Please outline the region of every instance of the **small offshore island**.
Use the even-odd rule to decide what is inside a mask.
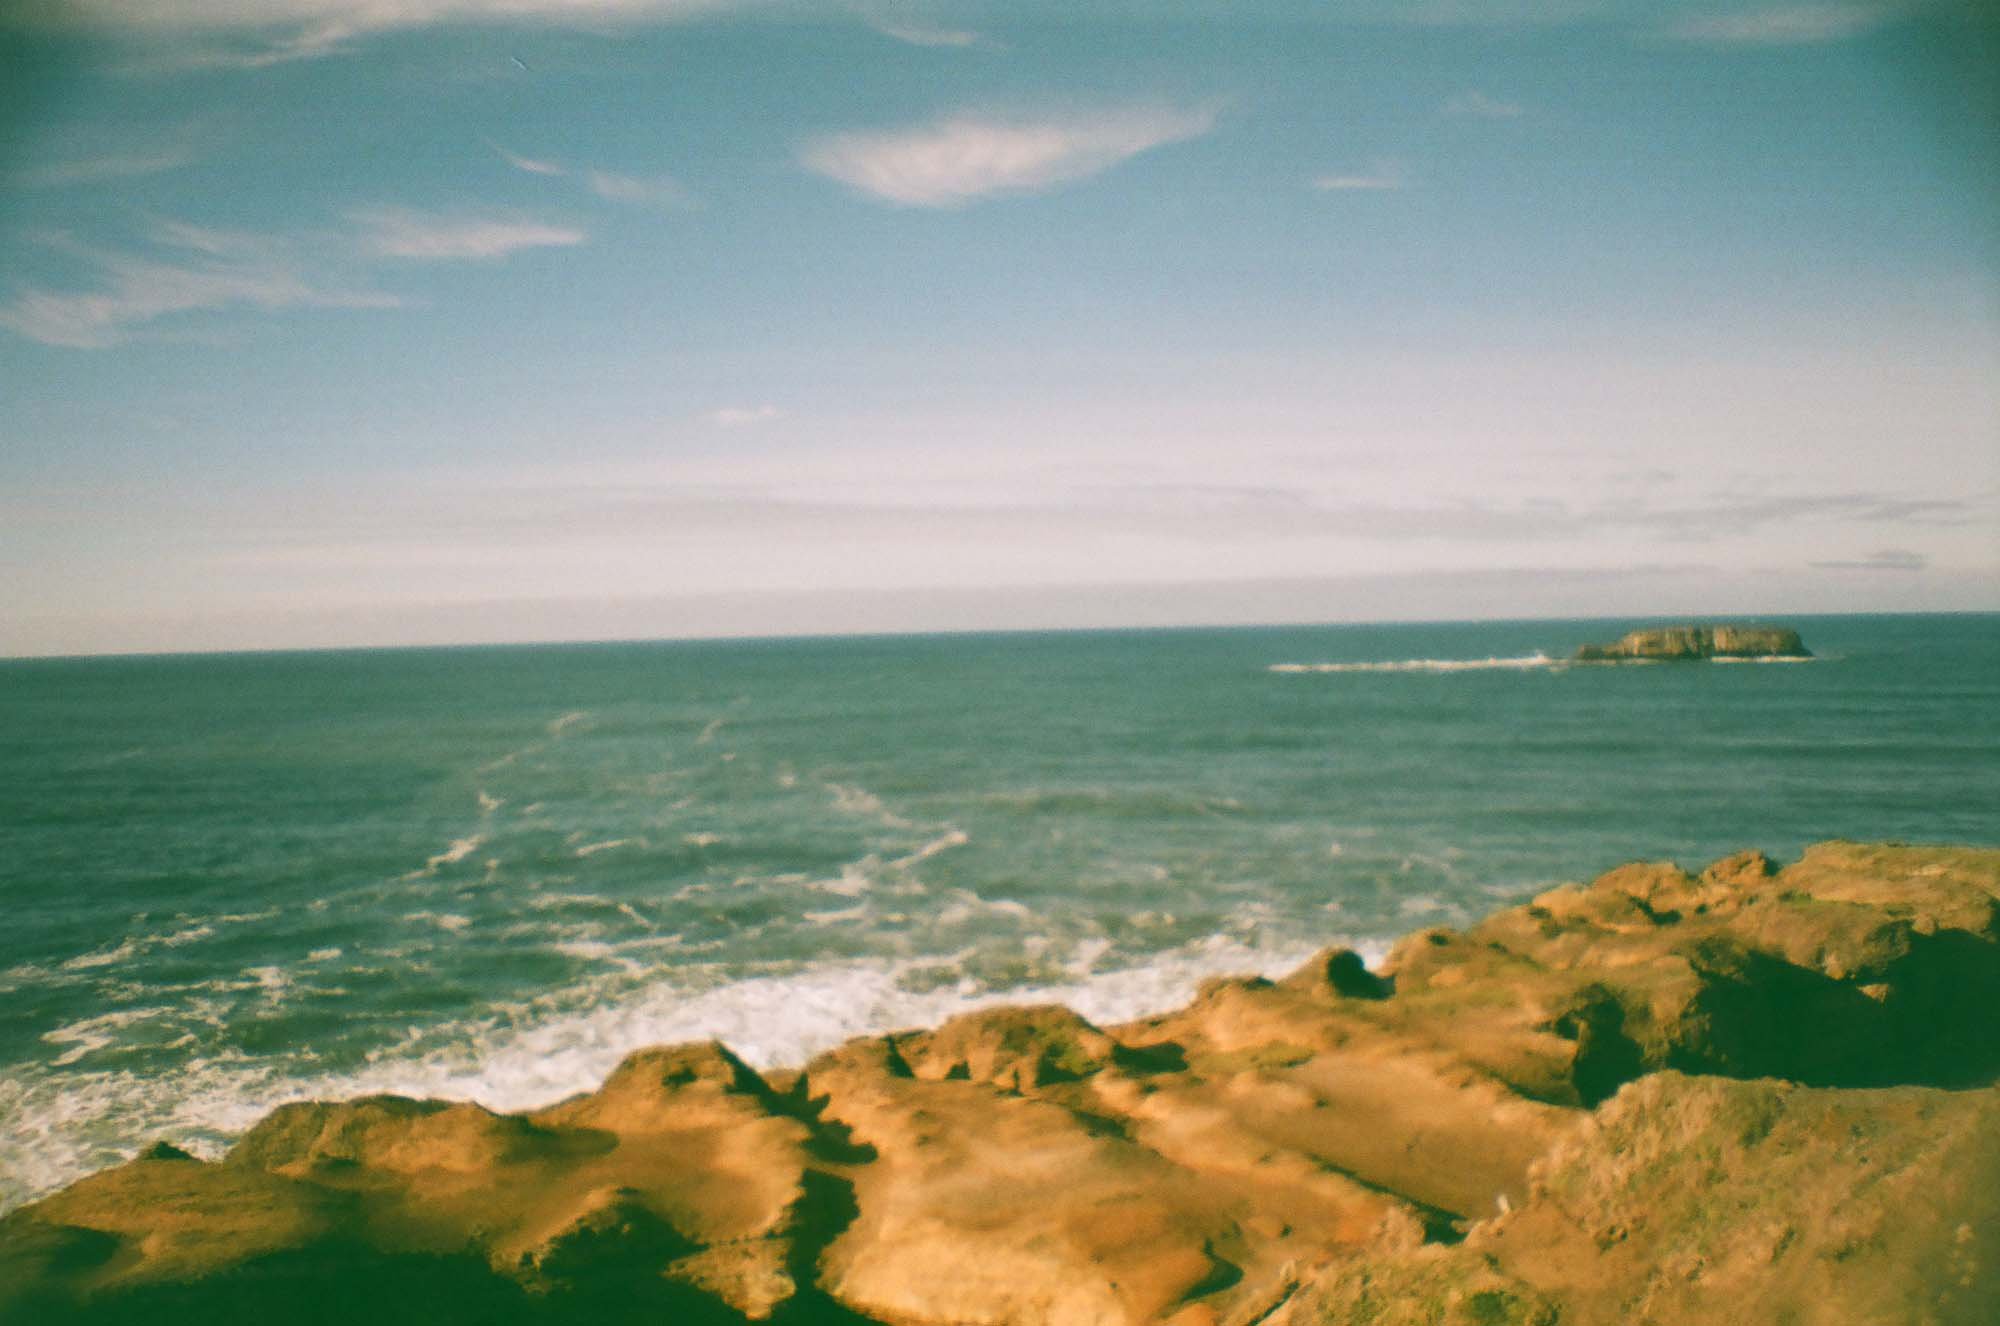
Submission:
[[[1787,628],[1729,625],[1684,625],[1631,631],[1611,645],[1586,644],[1577,650],[1576,662],[1670,661],[1694,661],[1724,659],[1811,659],[1797,631]]]
[[[1829,843],[1783,868],[1747,851],[1692,875],[1671,864],[1633,864],[1458,930],[1413,933],[1373,972],[1351,951],[1329,951],[1284,980],[1216,980],[1179,1011],[1103,1029],[1058,1006],[992,1008],[932,1029],[859,1038],[791,1072],[757,1073],[717,1043],[636,1052],[596,1092],[516,1116],[464,1104],[385,1097],[280,1107],[212,1164],[165,1143],[0,1220],[0,1321],[24,1322],[798,1322],[1055,1326],[1304,1326],[1308,1323],[1988,1323],[2000,1316],[2000,850]]]

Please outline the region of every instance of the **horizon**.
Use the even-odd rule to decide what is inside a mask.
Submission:
[[[798,0],[294,0],[264,9],[227,0],[79,0],[0,15],[0,566],[0,658],[1164,627],[1994,612],[2000,587],[2000,17],[1962,0],[1557,0],[1403,6],[1173,3],[1154,12],[949,0],[811,5]]]
[[[1017,626],[834,630],[815,632],[469,640],[444,642],[334,644],[267,647],[216,647],[175,650],[0,655],[0,665],[63,662],[277,657],[311,655],[508,650],[616,648],[691,645],[735,645],[940,640],[1032,636],[1190,634],[1225,632],[1329,631],[1435,627],[1586,626],[1617,630],[1662,629],[1675,626],[1782,628],[1808,623],[1871,619],[2000,618],[2000,609],[1946,609],[1848,612],[1693,614],[1645,614],[1372,618],[1345,620],[1270,620],[1162,622],[1120,625]]]

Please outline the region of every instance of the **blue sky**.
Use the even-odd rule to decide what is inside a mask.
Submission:
[[[2000,150],[1995,23],[1975,7],[1924,3],[1500,3],[815,5],[723,0],[74,0],[0,20],[0,654],[1207,621],[2000,608]]]

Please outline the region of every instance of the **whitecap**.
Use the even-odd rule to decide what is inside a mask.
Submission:
[[[1450,673],[1490,670],[1520,670],[1567,667],[1569,661],[1550,657],[1540,652],[1531,655],[1512,657],[1489,657],[1481,659],[1415,659],[1384,661],[1281,663],[1270,665],[1268,671],[1281,674],[1402,673]]]
[[[911,822],[892,812],[878,795],[853,785],[831,782],[824,785],[832,795],[835,809],[848,814],[876,818],[887,828],[912,828]]]
[[[859,862],[844,863],[837,878],[812,881],[807,886],[817,891],[844,897],[857,897],[869,891],[875,882],[868,868],[879,863],[871,856]]]
[[[128,938],[113,948],[98,950],[71,958],[61,964],[63,970],[74,971],[98,968],[118,964],[140,952],[140,944]]]
[[[498,1111],[532,1109],[596,1087],[628,1052],[651,1045],[718,1039],[759,1069],[796,1065],[850,1038],[900,1027],[935,1025],[961,1012],[1004,1003],[1062,1002],[1100,1025],[1126,1022],[1184,1004],[1204,978],[1228,974],[1279,976],[1302,964],[1313,948],[1267,930],[1260,936],[1221,933],[1122,967],[1109,944],[1085,940],[1044,983],[1000,987],[951,973],[971,956],[855,959],[736,979],[685,956],[716,945],[688,945],[650,973],[629,962],[522,1005],[422,1030],[352,1072],[309,1071],[301,1058],[280,1061],[231,1052],[191,1060],[173,1074],[34,1069],[0,1078],[0,1210],[32,1199],[164,1136],[198,1156],[214,1157],[268,1111],[290,1101],[379,1094],[474,1100]],[[576,934],[577,953],[616,962],[618,945],[608,956]],[[945,980],[905,980],[941,968]],[[1380,961],[1380,945],[1362,948],[1371,965]]]
[[[274,1005],[281,1002],[292,984],[290,975],[279,966],[262,966],[245,969],[244,974],[254,979],[268,1003]]]
[[[462,932],[472,925],[471,919],[463,915],[452,913],[442,913],[424,910],[404,914],[403,919],[411,921],[430,921],[440,929],[454,933]]]
[[[434,870],[444,865],[455,864],[473,853],[485,841],[479,834],[466,837],[454,839],[446,851],[432,856],[427,860],[426,869]]]
[[[897,869],[908,869],[940,853],[970,843],[970,836],[961,829],[952,828],[941,835],[925,843],[909,854],[889,862],[890,867]]]
[[[67,1045],[71,1047],[53,1061],[56,1066],[67,1066],[95,1052],[110,1048],[117,1043],[117,1032],[127,1027],[157,1018],[173,1016],[175,1010],[169,1007],[153,1006],[114,1011],[75,1021],[45,1032],[40,1039],[51,1045]]]

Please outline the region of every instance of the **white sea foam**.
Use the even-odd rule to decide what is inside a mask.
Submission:
[[[61,970],[71,972],[86,971],[117,966],[137,956],[161,947],[180,947],[215,935],[214,924],[198,921],[168,932],[125,937],[119,944],[72,957],[61,964]],[[214,922],[221,923],[258,918],[217,917]]]
[[[891,868],[906,870],[942,852],[964,845],[970,841],[969,835],[957,828],[952,828],[943,834],[925,843],[908,855],[893,860],[888,863]]]
[[[1268,671],[1284,674],[1399,673],[1451,673],[1491,670],[1523,670],[1568,667],[1569,660],[1555,659],[1539,652],[1531,655],[1512,657],[1489,657],[1481,659],[1416,659],[1385,661],[1282,663],[1270,665]]]
[[[865,919],[871,912],[870,904],[864,902],[852,907],[826,911],[805,911],[800,914],[802,919],[813,925],[826,925]]]
[[[53,1061],[58,1066],[67,1066],[93,1053],[113,1047],[117,1040],[117,1032],[127,1027],[157,1018],[174,1016],[175,1010],[164,1005],[117,1010],[72,1022],[46,1032],[41,1038],[45,1043],[70,1047]]]
[[[807,886],[817,891],[843,897],[858,897],[868,892],[874,887],[875,881],[868,868],[878,864],[872,857],[860,862],[843,863],[839,877],[809,881]]]
[[[455,864],[472,854],[485,840],[478,834],[453,840],[446,851],[432,856],[427,860],[427,869],[434,870],[444,865]]]
[[[631,963],[534,1003],[538,1020],[519,1008],[423,1031],[350,1073],[299,1072],[309,1064],[258,1059],[236,1051],[193,1059],[173,1074],[31,1068],[0,1079],[0,1209],[10,1208],[165,1138],[198,1155],[214,1157],[254,1122],[283,1102],[383,1093],[474,1100],[503,1111],[533,1108],[597,1086],[626,1053],[650,1045],[718,1038],[759,1069],[795,1065],[854,1036],[936,1023],[971,1009],[1005,1003],[1061,1002],[1101,1025],[1127,1021],[1183,1004],[1203,979],[1220,974],[1282,975],[1309,957],[1312,945],[1271,941],[1266,937],[1218,935],[1124,968],[1106,963],[1112,951],[1100,941],[1078,945],[1052,981],[998,989],[969,977],[914,985],[904,977],[950,959],[872,959],[814,965],[788,973],[729,980],[684,959],[635,985]],[[1383,955],[1380,946],[1362,950],[1372,964]]]
[[[98,950],[71,958],[61,964],[63,970],[70,971],[84,970],[114,965],[122,962],[137,954],[141,950],[137,941],[128,938],[113,948]]]
[[[841,812],[876,819],[886,827],[897,828],[912,828],[911,822],[891,811],[878,795],[861,788],[845,784],[830,782],[824,785],[832,795],[834,807]]]
[[[589,716],[589,711],[570,711],[561,715],[547,724],[546,729],[549,736],[557,737],[573,726],[586,720]]]
[[[273,1005],[281,1003],[292,983],[290,975],[278,966],[262,966],[246,969],[244,974],[256,981],[267,1003]]]
[[[469,928],[472,923],[471,919],[461,914],[433,912],[427,909],[404,914],[404,919],[411,921],[429,921],[441,929],[453,933],[461,932]]]
[[[485,841],[484,835],[474,834],[469,836],[453,839],[445,851],[429,856],[421,869],[410,872],[401,877],[405,881],[414,881],[434,875],[444,866],[452,865],[464,860],[479,848]]]

